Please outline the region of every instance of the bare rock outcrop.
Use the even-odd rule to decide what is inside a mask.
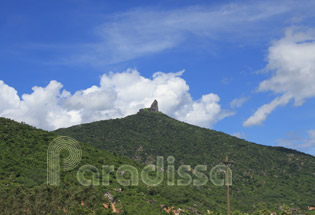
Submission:
[[[151,104],[151,106],[149,110],[152,112],[158,112],[159,111],[158,107],[158,103],[157,100],[153,100],[155,101]]]
[[[150,107],[150,108],[141,109],[137,112],[139,113],[143,112],[145,109],[151,112],[159,112],[158,103],[158,101],[156,100],[154,100]]]

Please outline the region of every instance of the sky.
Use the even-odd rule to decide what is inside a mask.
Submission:
[[[154,99],[158,99],[160,111],[176,119],[200,126],[224,132],[255,143],[271,146],[282,146],[315,155],[315,1],[270,1],[199,1],[193,0],[147,1],[105,1],[71,0],[23,1],[0,1],[0,116],[24,122],[45,130],[54,130],[58,128],[105,119],[118,118],[137,113],[140,108],[149,107]]]

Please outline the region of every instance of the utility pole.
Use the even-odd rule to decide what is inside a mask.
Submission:
[[[224,162],[224,163],[226,167],[226,178],[227,194],[227,214],[230,215],[230,205],[229,190],[229,170],[228,172],[229,168],[228,165],[230,164],[228,160],[228,156],[226,156],[226,158]]]

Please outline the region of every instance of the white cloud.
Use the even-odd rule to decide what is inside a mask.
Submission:
[[[291,132],[287,134],[285,138],[281,139],[279,139],[275,142],[278,142],[278,145],[286,147],[295,149],[306,153],[311,154],[315,156],[315,130],[308,130],[307,133],[307,137],[305,137],[298,132]]]
[[[233,108],[238,108],[242,107],[244,103],[248,101],[249,98],[247,97],[240,97],[242,98],[237,98],[233,99],[230,103],[230,107]]]
[[[258,109],[255,113],[244,122],[243,125],[246,126],[261,125],[262,123],[273,110],[280,105],[285,105],[290,101],[291,97],[286,95],[283,95],[283,96],[275,98],[272,102],[264,105],[259,108]]]
[[[95,66],[101,66],[125,61],[165,51],[165,50],[185,47],[185,50],[198,48],[198,51],[211,52],[216,52],[215,48],[217,41],[230,42],[239,46],[256,44],[262,42],[265,44],[269,39],[281,34],[281,29],[289,24],[302,22],[306,23],[310,23],[314,22],[314,14],[315,2],[304,0],[296,1],[292,0],[278,1],[265,0],[267,1],[251,1],[232,3],[228,3],[218,2],[214,4],[195,4],[184,7],[182,6],[174,8],[156,7],[144,7],[130,8],[126,11],[120,11],[115,13],[103,14],[102,17],[98,17],[97,25],[89,25],[89,28],[84,30],[92,36],[92,40],[87,43],[78,43],[73,41],[69,41],[65,44],[27,44],[22,47],[29,49],[36,49],[53,51],[58,53],[59,58],[45,61],[54,64],[79,64],[83,63]],[[273,26],[275,30],[270,31],[270,26]]]
[[[276,24],[275,22],[281,23],[285,19],[282,15],[286,15],[296,10],[308,10],[313,6],[308,3],[308,7],[298,7],[294,1],[286,1],[285,4],[276,3],[272,1],[262,2],[230,3],[226,4],[204,5],[184,7],[173,9],[139,8],[134,9],[118,14],[111,14],[102,25],[95,28],[95,32],[99,37],[98,43],[83,45],[83,50],[81,55],[73,57],[73,61],[90,63],[94,65],[120,62],[159,52],[179,46],[188,40],[198,42],[202,41],[203,48],[210,41],[222,40],[229,41],[233,38],[239,44],[245,37],[247,43],[251,40],[257,40],[257,38],[268,38],[265,35],[275,32],[270,32],[268,23]]]
[[[56,81],[52,81],[45,87],[33,87],[33,92],[30,94],[23,94],[21,100],[13,88],[0,81],[0,116],[7,117],[30,124],[43,129],[51,130],[76,124],[85,123],[98,120],[122,117],[136,113],[140,108],[149,107],[154,99],[159,100],[159,107],[161,111],[180,120],[205,127],[212,127],[217,121],[234,114],[221,109],[219,96],[211,93],[206,95],[203,95],[201,99],[194,101],[189,92],[189,87],[181,76],[183,71],[176,73],[164,73],[160,72],[154,73],[153,78],[149,79],[142,76],[135,70],[128,69],[127,71],[120,73],[114,73],[104,74],[101,78],[99,86],[92,86],[86,89],[77,91],[73,94],[65,90],[62,91],[62,84]]]
[[[10,95],[15,99],[10,101],[15,102],[15,104],[8,108],[0,112],[0,116],[4,117],[8,117],[16,120],[26,122],[37,127],[46,129],[50,130],[60,126],[68,126],[79,122],[78,117],[74,111],[65,111],[59,104],[64,95],[70,94],[65,91],[61,94],[60,91],[63,85],[55,81],[51,81],[45,88],[39,87],[36,86],[32,88],[33,92],[32,94],[23,94],[21,100],[18,96],[16,91],[14,90],[15,94]],[[7,101],[1,99],[0,103],[6,103]],[[1,96],[6,93],[4,91],[0,91]]]
[[[2,112],[10,108],[14,108],[18,106],[20,100],[18,96],[17,97],[17,92],[14,88],[10,87],[7,85],[1,80],[0,81],[0,102],[0,112]]]
[[[302,105],[305,101],[307,99],[315,97],[315,29],[290,28],[286,32],[285,37],[273,43],[273,45],[269,48],[268,59],[268,64],[264,70],[271,73],[271,78],[261,82],[258,88],[258,92],[267,91],[271,91],[276,94],[280,94],[280,96],[276,97],[271,103],[261,106],[249,119],[244,122],[243,126],[249,126],[261,124],[274,109],[281,105],[286,105],[292,98],[297,106]]]
[[[235,132],[231,135],[236,137],[242,139],[243,139],[247,136],[244,134],[239,132]]]
[[[220,106],[219,103],[220,99],[218,95],[214,94],[210,93],[212,94],[203,95],[201,99],[197,101],[193,102],[190,102],[181,107],[178,111],[175,112],[175,116],[180,120],[188,122],[192,124],[199,125],[205,127],[210,127],[219,120],[220,120],[228,116],[230,116],[234,114],[233,112],[226,111],[222,111]]]

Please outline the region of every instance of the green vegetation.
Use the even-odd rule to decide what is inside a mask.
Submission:
[[[137,186],[131,187],[123,187],[116,181],[116,174],[112,173],[109,176],[110,186],[84,187],[78,183],[76,176],[79,167],[72,171],[66,172],[63,171],[61,175],[62,182],[60,186],[56,187],[46,185],[46,169],[47,149],[49,144],[56,136],[55,134],[43,131],[24,124],[17,123],[11,120],[0,118],[0,182],[0,211],[6,214],[53,214],[68,213],[77,215],[97,213],[98,214],[111,214],[111,209],[106,210],[103,205],[105,203],[109,205],[110,200],[103,195],[109,192],[113,197],[113,201],[120,210],[122,214],[161,214],[160,204],[171,205],[169,200],[160,195],[152,196],[155,192],[149,187],[141,183]],[[80,143],[83,153],[82,160],[80,165],[91,164],[101,170],[103,165],[114,165],[116,169],[123,164],[133,165],[140,170],[144,166],[126,157],[118,155],[114,155],[105,151]],[[166,190],[166,186],[162,186],[161,191]],[[153,198],[155,203],[149,203]],[[82,200],[85,205],[81,205]]]
[[[231,198],[232,214],[270,214],[273,210],[280,214],[312,214],[306,211],[308,205],[314,204],[315,192],[313,184],[315,175],[314,169],[315,163],[314,157],[292,150],[262,146],[232,137],[223,133],[186,124],[175,120],[161,113],[154,113],[146,111],[121,119],[102,121],[58,130],[54,132],[48,132],[23,124],[0,117],[0,214],[112,214],[111,201],[122,214],[141,215],[168,214],[162,209],[171,207],[184,209],[183,214],[226,214],[226,188],[214,186],[209,180],[204,186],[167,186],[166,176],[161,185],[154,187],[148,186],[140,181],[139,186],[123,186],[118,183],[116,171],[109,174],[109,185],[84,187],[78,183],[76,176],[79,167],[85,164],[94,165],[100,172],[103,165],[114,165],[115,169],[124,164],[131,165],[137,168],[140,173],[144,166],[149,163],[154,163],[156,156],[175,156],[175,168],[182,164],[191,165],[192,169],[199,164],[204,164],[209,168],[204,173],[209,176],[210,169],[221,162],[227,154],[234,163],[231,167],[233,174],[233,184],[231,188]],[[83,152],[83,157],[78,167],[70,171],[61,171],[61,186],[46,186],[47,149],[50,142],[59,135],[63,135],[72,137],[79,141]],[[293,212],[287,208],[296,208]],[[105,209],[104,204],[110,208]],[[129,178],[127,173],[124,178]],[[61,156],[67,156],[66,152]],[[169,165],[165,162],[165,168]],[[100,181],[105,179],[101,176]]]
[[[310,205],[314,204],[315,194],[315,189],[313,185],[315,181],[315,157],[282,147],[269,147],[251,143],[223,133],[187,124],[173,119],[161,113],[154,113],[146,111],[121,119],[107,120],[56,130],[57,134],[70,136],[101,149],[121,154],[143,163],[154,163],[155,156],[175,156],[175,165],[187,164],[193,167],[200,164],[208,165],[208,170],[221,162],[227,154],[234,163],[231,167],[233,174],[233,185],[231,189],[231,209],[252,212],[257,209],[266,207],[275,210],[282,204],[292,205],[293,208],[300,208],[304,210]],[[209,182],[194,192],[203,199],[207,199],[206,206],[210,208],[217,207],[224,207],[225,197],[225,191],[223,187],[216,187]],[[191,197],[188,202],[192,201]]]

